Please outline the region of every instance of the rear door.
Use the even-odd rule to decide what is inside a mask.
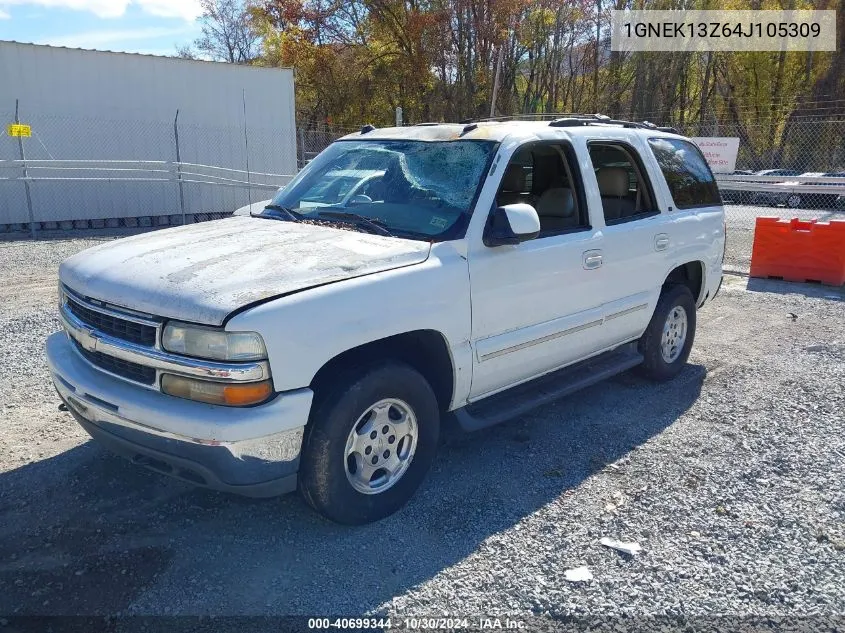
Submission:
[[[698,306],[707,294],[714,295],[720,279],[725,240],[724,212],[716,181],[700,149],[690,141],[680,138],[666,136],[648,138],[647,143],[655,168],[655,173],[662,175],[666,201],[664,216],[667,222],[671,239],[665,263],[667,273],[678,264],[700,260],[704,265],[704,280],[700,296],[695,298]]]
[[[651,180],[641,144],[636,136],[619,129],[618,135],[590,139],[587,145],[599,196],[593,203],[604,215],[604,274],[612,281],[606,287],[603,309],[604,327],[602,333],[607,347],[638,338],[646,328],[655,307],[665,272],[666,263],[671,257],[674,231],[661,207],[665,205]]]

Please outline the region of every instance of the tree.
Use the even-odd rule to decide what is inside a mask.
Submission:
[[[250,17],[249,8],[243,0],[200,0],[204,15],[200,17],[202,36],[195,40],[193,47],[183,47],[178,50],[177,55],[184,58],[203,58],[237,64],[248,64],[258,58],[261,48],[261,37],[253,27]]]
[[[730,9],[829,8],[842,5],[844,0],[526,0],[249,0],[252,29],[263,37],[262,52],[258,64],[296,68],[297,116],[306,125],[334,125],[349,128],[366,123],[391,126],[396,106],[402,106],[406,122],[452,121],[489,115],[498,68],[497,114],[569,112],[599,112],[615,117],[674,124],[689,134],[740,136],[742,164],[759,168],[775,165],[831,170],[845,164],[845,152],[841,140],[845,124],[845,54],[841,45],[836,52],[743,52],[677,53],[612,51],[610,44],[611,11],[628,8],[677,10],[719,8]],[[845,11],[838,11],[837,34],[845,30]]]

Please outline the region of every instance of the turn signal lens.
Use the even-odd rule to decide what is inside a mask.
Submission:
[[[161,380],[161,389],[166,394],[195,401],[224,406],[247,406],[265,402],[273,392],[270,380],[260,382],[239,384],[217,382],[198,380],[164,373]]]

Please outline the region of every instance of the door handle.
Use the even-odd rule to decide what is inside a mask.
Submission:
[[[601,251],[597,250],[583,252],[583,267],[588,270],[597,269],[603,264],[603,257]]]
[[[670,242],[669,234],[661,233],[656,235],[655,234],[654,243],[655,250],[659,251],[664,250],[669,246]]]

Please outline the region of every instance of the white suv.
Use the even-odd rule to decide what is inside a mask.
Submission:
[[[55,386],[73,416],[96,440],[137,463],[199,485],[255,496],[270,496],[299,489],[310,505],[337,522],[364,523],[392,514],[412,496],[434,460],[442,417],[450,412],[467,431],[486,427],[634,366],[657,381],[673,378],[685,364],[695,335],[696,309],[715,296],[721,284],[725,234],[722,207],[714,179],[699,149],[684,137],[649,126],[586,116],[539,122],[516,121],[426,125],[378,130],[369,126],[334,143],[316,158],[259,214],[152,232],[98,246],[67,259],[60,267],[60,315],[65,331],[49,337],[46,349]],[[332,191],[334,203],[306,204],[315,191]]]

